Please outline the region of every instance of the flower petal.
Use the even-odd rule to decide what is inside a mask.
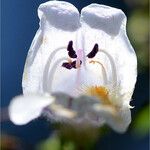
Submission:
[[[56,99],[54,103],[47,108],[49,109],[45,109],[44,115],[52,121],[56,121],[60,122],[64,121],[69,122],[67,121],[72,122],[72,121],[77,123],[77,120],[82,120],[84,122],[85,119],[89,118],[89,122],[86,123],[91,123],[93,120],[88,116],[90,112],[91,107],[95,104],[97,103],[98,105],[99,101],[98,100],[92,97],[85,96],[81,96],[76,98],[74,97],[70,97],[70,96],[63,93],[56,93],[52,95],[56,98]]]
[[[122,21],[124,20],[125,16],[123,12],[119,9],[118,9],[111,7],[103,5],[96,4],[92,4],[88,6],[83,8],[81,12],[81,21],[82,21],[91,27],[96,29],[101,30],[112,36],[113,36],[117,35],[119,31],[121,26],[122,26]]]
[[[137,61],[136,56],[134,50],[131,45],[126,34],[126,17],[124,13],[119,9],[114,8],[107,6],[96,4],[92,4],[82,9],[81,14],[81,22],[85,40],[85,46],[86,54],[88,54],[91,50],[92,49],[94,44],[97,43],[99,47],[100,51],[102,49],[109,53],[113,59],[115,63],[117,72],[117,81],[116,85],[121,88],[120,89],[121,95],[125,95],[123,98],[129,102],[131,98],[135,84],[136,80],[137,72]],[[112,76],[112,68],[109,61],[108,57],[102,53],[98,52],[98,54],[93,58],[101,62],[104,66],[107,74],[109,83],[113,83],[114,82]]]
[[[21,95],[12,99],[12,100],[9,106],[9,113],[10,119],[14,124],[18,125],[22,125],[26,124],[32,120],[38,117],[39,117],[42,112],[43,108],[51,104],[54,100],[54,98],[50,96],[33,95],[24,95],[26,96]]]
[[[77,9],[71,4],[67,2],[57,1],[49,1],[39,6],[38,13],[40,20],[40,26],[37,32],[29,50],[24,71],[22,85],[24,94],[25,93],[30,93],[30,92],[34,93],[38,92],[42,93],[43,92],[48,92],[46,91],[47,89],[46,84],[49,84],[46,78],[51,67],[52,67],[56,60],[60,59],[64,57],[68,57],[68,53],[66,49],[68,44],[70,40],[74,41],[74,47],[76,50],[76,34],[80,26],[79,17],[79,13]],[[56,49],[61,48],[59,47],[64,47],[61,49],[56,51]]]
[[[97,114],[99,117],[103,118],[106,124],[107,124],[113,129],[118,132],[122,133],[126,131],[131,121],[131,114],[130,109],[126,106],[121,107],[116,110],[112,107],[108,106],[100,105],[95,104],[97,105],[93,106],[94,110]]]
[[[80,111],[83,112],[81,111],[86,111],[86,107],[87,108],[94,104],[99,102],[98,100],[94,98],[89,96],[81,95],[78,97],[70,97],[70,96],[63,93],[55,93],[54,95],[56,98],[55,103],[58,105],[60,105],[65,108],[71,109],[78,112]]]
[[[42,19],[43,16],[46,17],[47,22],[55,28],[61,29],[64,30],[71,31],[76,30],[79,26],[79,17],[78,10],[70,3],[62,1],[50,1],[45,3],[44,3],[39,6],[38,13],[40,19]]]

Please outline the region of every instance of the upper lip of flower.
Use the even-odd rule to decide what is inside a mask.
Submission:
[[[126,34],[126,16],[121,10],[107,6],[96,4],[92,4],[82,9],[80,16],[78,10],[73,5],[67,2],[57,1],[50,1],[39,6],[38,13],[40,20],[40,27],[31,45],[28,55],[24,71],[22,84],[23,88],[25,102],[28,103],[32,96],[34,102],[35,97],[27,94],[32,93],[44,94],[43,97],[44,105],[41,100],[37,101],[37,105],[34,109],[36,113],[28,118],[28,114],[25,115],[24,120],[18,120],[16,118],[16,106],[23,107],[21,97],[17,98],[10,104],[10,115],[13,121],[18,121],[17,124],[25,123],[39,116],[43,109],[49,105],[56,114],[61,116],[61,112],[68,117],[77,116],[72,111],[74,110],[78,113],[90,118],[91,113],[101,118],[116,130],[121,132],[125,130],[130,122],[131,118],[130,117],[129,104],[133,91],[136,80],[136,56],[132,47],[130,44]],[[47,101],[47,95],[45,98],[45,93],[53,94],[62,92],[61,101],[57,100],[57,96],[52,97],[50,96],[51,101]],[[70,103],[69,98],[65,97],[65,94],[72,96],[77,96],[71,105],[65,105]],[[62,111],[57,111],[54,103],[62,105],[58,108]],[[28,110],[30,112],[34,114],[29,107]],[[66,114],[68,110],[70,113],[68,111],[68,116]]]

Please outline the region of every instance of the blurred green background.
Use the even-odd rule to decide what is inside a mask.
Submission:
[[[1,13],[2,21],[1,35],[2,33],[1,69],[1,140],[0,144],[2,150],[120,150],[118,149],[127,150],[133,149],[140,150],[149,150],[149,121],[150,123],[149,114],[149,0],[93,0],[82,1],[76,0],[67,0],[74,4],[79,10],[83,7],[93,2],[108,5],[122,9],[128,17],[127,30],[129,38],[136,52],[138,60],[138,77],[136,86],[131,105],[136,107],[132,111],[132,122],[127,133],[119,135],[107,127],[104,127],[98,130],[94,130],[90,128],[78,132],[75,128],[67,126],[61,126],[52,124],[49,126],[48,122],[42,119],[36,120],[25,126],[14,126],[9,120],[7,112],[7,107],[11,98],[21,93],[21,82],[25,59],[31,42],[38,27],[37,9],[40,3],[46,2],[43,0],[2,0],[2,15]]]

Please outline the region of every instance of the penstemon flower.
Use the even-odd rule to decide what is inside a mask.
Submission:
[[[94,126],[101,126],[105,123],[118,132],[125,132],[131,121],[130,102],[133,92],[136,80],[137,72],[137,62],[135,53],[130,43],[126,34],[126,15],[119,9],[113,8],[108,6],[96,4],[92,4],[82,9],[80,15],[76,8],[70,3],[62,1],[49,1],[39,6],[38,13],[40,20],[40,26],[32,42],[27,58],[24,70],[22,85],[23,89],[23,95],[14,98],[11,102],[9,108],[10,119],[14,123],[20,125],[25,124],[38,117],[41,115],[46,115],[51,121],[66,122],[70,122],[80,124],[90,124]]]

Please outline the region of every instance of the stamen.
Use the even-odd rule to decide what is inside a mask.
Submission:
[[[75,50],[73,48],[73,41],[69,41],[67,49],[69,57],[73,58],[77,58],[77,56]]]
[[[112,71],[112,79],[114,82],[114,84],[117,84],[117,72],[115,63],[112,57],[109,53],[104,50],[99,50],[99,52],[101,52],[105,54],[108,58],[110,62]]]
[[[78,68],[76,66],[76,61],[72,61],[74,62],[66,62],[62,64],[62,67],[66,67],[65,68],[70,70],[70,69],[74,68],[74,69]],[[80,66],[82,63],[82,61],[80,61]]]
[[[102,68],[102,73],[104,84],[105,85],[108,83],[107,74],[105,69],[103,65],[103,64],[98,61],[91,60],[89,63],[94,63],[92,64],[98,63]]]
[[[43,89],[45,90],[49,87],[45,86],[47,87],[44,86],[48,84],[47,83],[49,72],[50,65],[53,59],[57,53],[58,52],[62,50],[66,49],[66,47],[60,47],[56,49],[52,52],[47,60],[48,60],[45,66],[44,72],[43,75]]]
[[[77,65],[77,61],[73,61],[72,63],[72,67],[75,68],[75,69],[80,67],[82,63],[81,59],[78,64],[80,65]]]
[[[76,61],[73,61],[71,64],[74,69],[76,68]]]
[[[98,44],[95,44],[92,50],[87,56],[88,58],[92,58],[95,57],[96,53],[97,55],[98,49]]]
[[[66,62],[62,64],[62,67],[64,67],[70,70],[71,68],[72,70],[72,66],[71,63]]]
[[[51,92],[52,88],[52,84],[56,70],[57,70],[57,68],[62,61],[67,60],[69,59],[66,57],[62,57],[64,58],[61,58],[56,61],[51,69],[51,71],[49,73],[47,83],[47,87],[49,87],[48,92]],[[50,79],[50,80],[49,81],[49,79]]]

